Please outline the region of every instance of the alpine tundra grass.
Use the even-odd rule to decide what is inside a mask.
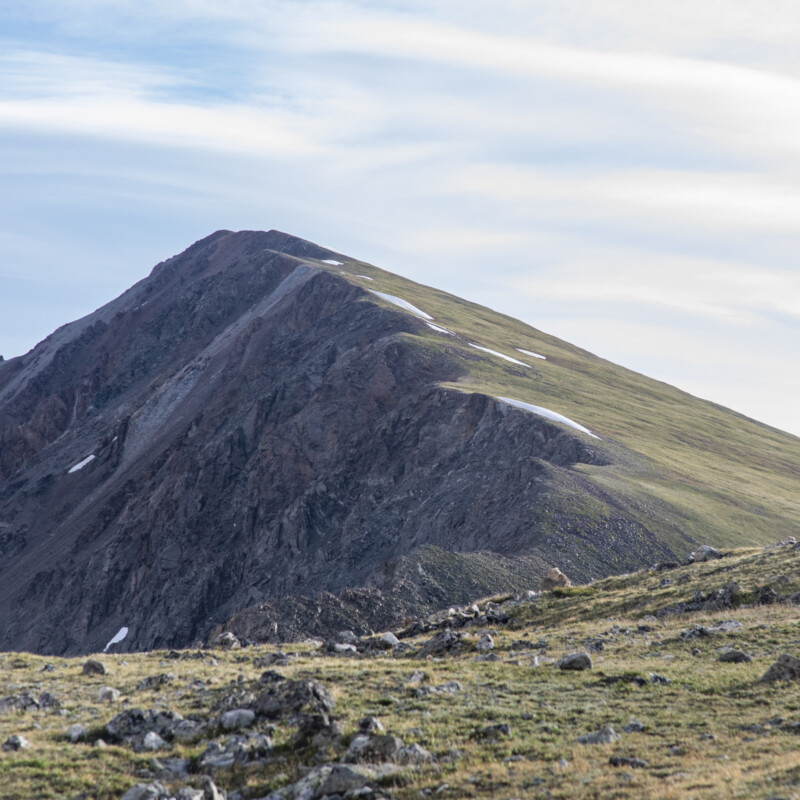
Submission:
[[[254,729],[271,734],[273,748],[259,761],[211,771],[217,786],[235,797],[293,796],[292,787],[313,767],[341,761],[364,716],[378,717],[389,733],[427,750],[434,760],[414,766],[397,766],[375,780],[373,789],[395,798],[639,798],[800,797],[800,682],[758,680],[781,653],[800,653],[800,608],[792,599],[800,589],[800,550],[788,543],[779,547],[731,551],[719,560],[608,578],[594,583],[526,596],[505,595],[478,601],[478,611],[496,608],[502,621],[469,624],[459,629],[460,647],[423,659],[417,653],[436,631],[405,637],[391,650],[336,654],[318,642],[197,651],[103,654],[93,657],[105,663],[106,675],[83,675],[83,660],[14,653],[1,655],[0,743],[17,734],[30,741],[29,749],[0,753],[0,796],[6,800],[36,798],[119,798],[133,785],[159,779],[166,788],[202,784],[201,756],[211,740],[225,735],[215,722],[221,698],[260,689],[264,664],[275,660],[273,680],[317,679],[333,694],[341,736],[322,746],[295,747],[296,719],[254,720]],[[133,707],[174,711],[212,722],[196,740],[177,741],[156,752],[137,753],[127,744],[99,744],[111,717]],[[3,697],[51,693],[60,706],[10,710]],[[574,651],[587,651],[593,668],[570,672],[555,666],[558,659]],[[575,740],[610,725],[619,738],[601,744],[583,744]],[[175,781],[164,777],[164,762],[170,758],[184,761],[187,774]],[[107,684],[122,693],[116,703],[98,702],[98,689]],[[67,730],[78,722],[87,730],[84,739],[71,743]],[[734,649],[752,658],[735,664],[719,658]],[[143,679],[166,674],[163,685],[138,689]],[[494,648],[476,649],[488,631]]]

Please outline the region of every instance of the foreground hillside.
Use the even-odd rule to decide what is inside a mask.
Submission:
[[[224,649],[232,637],[224,636],[213,650],[96,655],[106,674],[85,674],[86,659],[47,658],[20,653],[0,656],[0,798],[51,798],[237,798],[449,798],[639,798],[800,797],[798,662],[784,658],[783,672],[768,671],[782,654],[799,655],[800,548],[790,542],[762,549],[730,551],[720,559],[608,578],[585,586],[483,600],[382,635],[361,638],[344,632],[328,642]],[[563,657],[583,652],[571,661],[586,670],[563,669]]]
[[[93,314],[59,329],[25,356],[0,363],[0,647],[61,655],[95,651],[125,626],[124,650],[183,647],[207,641],[213,631],[231,627],[256,641],[284,641],[329,633],[345,618],[358,634],[493,591],[536,587],[551,566],[558,565],[580,582],[676,557],[700,542],[729,547],[763,544],[800,528],[800,440],[621,368],[511,318],[282,233],[220,231],[154,268],[151,275]]]

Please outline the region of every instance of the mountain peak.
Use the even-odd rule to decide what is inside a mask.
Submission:
[[[26,356],[0,364],[0,647],[58,653],[98,650],[122,626],[131,631],[121,646],[130,649],[189,645],[234,615],[272,639],[304,635],[297,609],[326,608],[317,621],[358,613],[362,629],[387,623],[390,612],[411,613],[498,590],[534,587],[551,566],[563,567],[575,581],[631,569],[682,553],[696,540],[733,546],[768,541],[796,530],[800,515],[794,500],[800,465],[799,440],[606,362],[523,323],[279,231],[218,231],[157,266],[149,276],[92,315],[60,329]]]

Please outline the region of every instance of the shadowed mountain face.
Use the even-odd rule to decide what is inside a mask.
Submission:
[[[530,393],[548,380],[542,369],[505,360],[469,347],[472,337],[433,330],[426,321],[367,290],[397,291],[388,274],[275,231],[215,234],[156,267],[150,276],[95,313],[58,330],[26,356],[0,364],[0,647],[62,654],[99,650],[123,624],[131,630],[121,649],[187,646],[234,615],[262,638],[322,631],[320,618],[340,626],[349,614],[360,628],[500,589],[530,586],[555,563],[579,580],[632,568],[666,556],[707,531],[708,518],[675,510],[670,492],[656,492],[658,464],[620,439],[599,439],[497,400],[504,395],[532,401]],[[429,307],[439,309],[443,295],[431,295]],[[554,355],[545,366],[564,370]],[[800,463],[800,447],[787,456]]]

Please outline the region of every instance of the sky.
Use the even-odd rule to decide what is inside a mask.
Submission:
[[[30,0],[0,0],[0,355],[20,356],[57,327],[113,299],[163,260],[217,229],[279,229],[504,312],[616,362],[800,436],[800,4],[783,0],[483,0],[334,0]]]

